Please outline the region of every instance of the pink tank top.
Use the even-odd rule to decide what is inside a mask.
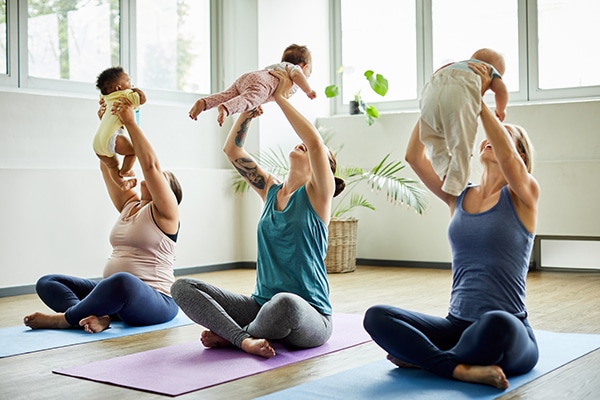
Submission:
[[[150,203],[144,206],[134,215],[129,217],[132,208],[140,203],[134,201],[126,204],[121,213],[110,234],[110,242],[114,250],[106,263],[103,275],[105,278],[117,272],[128,272],[140,279],[151,287],[170,296],[170,288],[174,280],[173,268],[176,243],[166,235],[156,224],[152,216]]]

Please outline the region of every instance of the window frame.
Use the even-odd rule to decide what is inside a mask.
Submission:
[[[57,79],[33,77],[29,75],[28,30],[28,0],[7,0],[7,64],[8,74],[0,74],[0,90],[7,90],[11,88],[19,90],[51,92],[53,94],[62,94],[70,96],[80,96],[98,95],[93,83]],[[134,85],[137,77],[136,30],[136,12],[138,0],[120,0],[119,4],[120,20],[120,64],[131,76]],[[211,91],[219,80],[216,66],[221,54],[215,50],[219,48],[219,37],[215,27],[221,25],[214,22],[222,19],[222,9],[221,0],[210,0],[211,68]],[[161,102],[192,103],[203,94],[171,90],[144,89],[145,93],[151,98]]]
[[[10,87],[18,87],[19,70],[18,57],[15,56],[18,54],[18,4],[14,1],[8,0],[6,4],[6,32],[7,38],[6,46],[7,50],[5,56],[7,59],[7,74],[0,74],[0,85]]]
[[[519,91],[511,92],[509,105],[513,104],[549,101],[560,102],[600,97],[600,85],[594,86],[551,89],[540,89],[538,73],[537,22],[537,0],[518,0],[518,17]],[[417,92],[420,93],[429,76],[433,73],[432,6],[432,0],[415,0],[416,6],[416,21],[415,21],[417,44],[416,62],[421,65],[417,65]],[[332,54],[332,61],[331,82],[341,86],[343,81],[336,71],[342,63],[342,41],[341,0],[331,0],[331,45],[334,50]],[[418,109],[418,95],[416,99],[397,101],[389,101],[373,102],[379,111],[404,111]],[[347,114],[348,103],[343,103],[342,96],[337,96],[332,101],[332,114]],[[493,95],[488,94],[485,101],[493,101]]]

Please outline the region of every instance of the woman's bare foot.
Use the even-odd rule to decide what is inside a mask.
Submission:
[[[85,331],[89,333],[97,333],[102,331],[108,328],[110,324],[110,317],[107,315],[99,317],[92,315],[87,317],[80,320],[79,325],[84,328]]]
[[[193,106],[190,110],[188,114],[191,119],[196,120],[198,116],[201,112],[205,110],[206,104],[205,100],[204,99],[200,99],[195,102]]]
[[[397,366],[401,368],[413,368],[420,369],[422,368],[418,366],[401,360],[392,356],[393,355],[388,354],[386,358],[390,361]]]
[[[218,116],[217,121],[220,127],[221,126],[222,126],[224,122],[226,117],[228,116],[228,112],[224,105],[219,105],[218,108]]]
[[[509,388],[509,383],[503,371],[500,367],[495,365],[485,366],[479,366],[460,364],[456,366],[453,372],[453,378],[463,381],[484,384],[490,385],[502,390]]]
[[[209,330],[204,330],[201,335],[201,341],[204,346],[208,348],[219,347],[227,347],[234,346],[230,342]]]
[[[63,313],[49,314],[45,314],[38,312],[33,313],[24,317],[24,324],[29,327],[33,329],[66,329],[72,327],[66,320]]]
[[[270,358],[276,355],[275,351],[267,339],[258,339],[250,337],[243,340],[241,346],[242,350],[250,354],[261,356],[265,358]]]

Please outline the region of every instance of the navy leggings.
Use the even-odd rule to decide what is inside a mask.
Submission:
[[[36,285],[37,294],[45,304],[56,312],[64,312],[67,322],[73,326],[78,326],[80,320],[91,315],[100,316],[109,315],[113,319],[121,320],[129,325],[136,326],[152,325],[169,321],[177,315],[179,308],[171,297],[154,289],[130,273],[120,272],[98,281],[57,274],[46,275],[40,278]]]
[[[457,364],[478,365],[499,365],[507,376],[526,373],[534,367],[538,359],[538,347],[533,331],[526,319],[522,320],[509,313],[502,311],[492,311],[484,313],[479,320],[472,323],[449,316],[442,318],[405,310],[391,306],[380,305],[369,308],[366,312],[363,323],[366,330],[377,344],[392,356],[402,361],[421,367],[444,377],[451,378]]]

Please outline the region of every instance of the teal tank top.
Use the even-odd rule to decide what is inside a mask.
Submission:
[[[525,301],[526,291],[526,278],[534,239],[534,235],[525,228],[518,217],[507,186],[503,187],[497,204],[487,211],[475,214],[467,213],[463,208],[463,200],[471,185],[457,197],[454,214],[449,225],[448,234],[453,256],[452,268],[453,280],[449,313],[458,318],[469,321],[475,321],[485,312],[495,310],[503,310],[523,319],[527,316]]]
[[[323,315],[331,315],[332,309],[329,299],[330,292],[324,259],[327,249],[328,228],[314,210],[309,200],[304,185],[294,192],[284,210],[280,211],[276,210],[276,196],[282,185],[278,184],[270,186],[266,199],[264,208],[258,224],[257,233],[257,277],[255,290],[252,296],[261,306],[279,292],[293,293],[303,298]]]

